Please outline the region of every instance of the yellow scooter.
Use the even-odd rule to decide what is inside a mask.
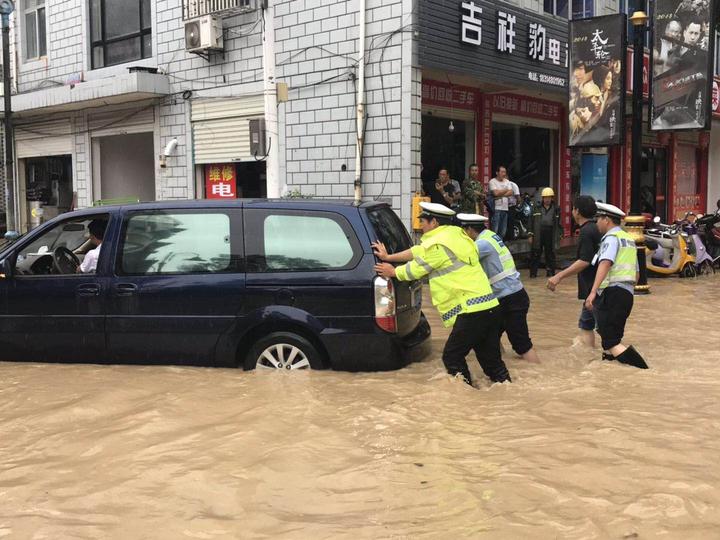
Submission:
[[[682,221],[669,226],[660,223],[660,218],[656,216],[653,221],[656,226],[645,231],[646,258],[646,265],[649,272],[659,276],[666,276],[678,274],[682,277],[695,277],[697,274],[695,266],[695,256],[689,252],[687,233],[683,232]]]

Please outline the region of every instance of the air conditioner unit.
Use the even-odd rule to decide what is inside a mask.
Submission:
[[[216,50],[220,50],[224,49],[222,24],[220,19],[216,17],[208,15],[189,21],[185,23],[185,43],[186,51],[191,52],[200,52]]]

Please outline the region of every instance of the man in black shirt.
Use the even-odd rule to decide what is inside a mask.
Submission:
[[[578,278],[578,298],[583,300],[583,305],[579,321],[582,342],[589,346],[594,347],[595,343],[594,331],[596,326],[596,322],[592,311],[585,308],[584,301],[589,294],[595,278],[596,267],[592,265],[592,261],[599,248],[603,236],[599,231],[596,224],[592,219],[595,215],[597,209],[593,197],[580,195],[576,198],[573,205],[572,214],[574,219],[581,229],[577,246],[577,260],[566,269],[549,278],[547,282],[547,288],[553,292],[564,278],[577,274]]]

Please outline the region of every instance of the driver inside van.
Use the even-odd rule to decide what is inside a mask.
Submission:
[[[104,236],[108,224],[107,220],[97,219],[90,222],[88,226],[89,236],[89,240],[78,251],[82,252],[83,248],[91,246],[96,246],[86,253],[82,262],[77,269],[77,273],[94,273],[96,270]]]

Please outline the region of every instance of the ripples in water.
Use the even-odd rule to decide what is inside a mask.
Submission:
[[[719,538],[720,432],[720,339],[715,306],[720,305],[719,278],[652,281],[653,295],[637,298],[627,335],[652,365],[648,372],[595,360],[599,353],[572,344],[580,304],[570,282],[554,295],[542,288],[544,279],[527,284],[532,300],[530,327],[543,364],[532,366],[506,354],[515,383],[491,386],[471,360],[477,390],[446,377],[439,358],[446,331],[435,330],[433,358],[396,372],[363,374],[324,372],[284,373],[166,367],[0,364],[0,538],[332,538]]]

